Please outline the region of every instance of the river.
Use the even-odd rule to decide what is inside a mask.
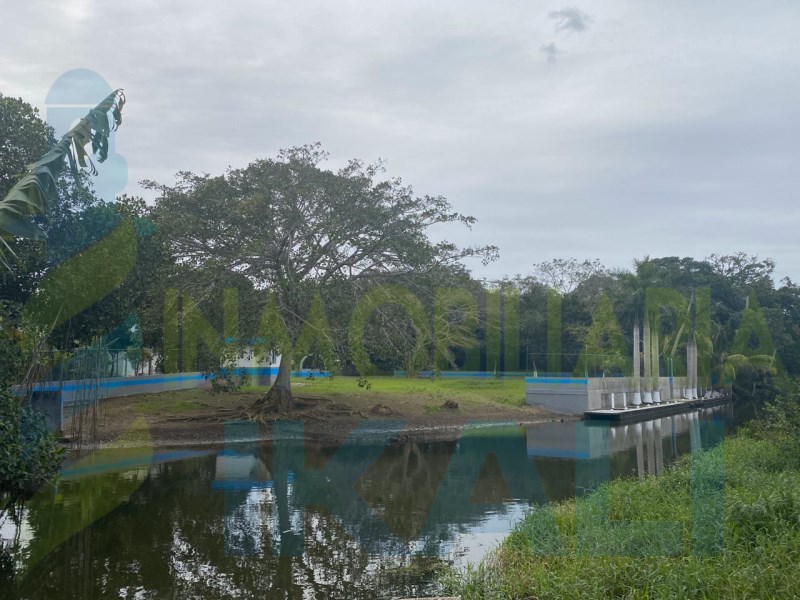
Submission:
[[[749,407],[733,404],[634,424],[612,426],[585,422],[552,422],[526,428],[474,423],[449,441],[421,442],[376,434],[335,448],[309,444],[291,437],[272,443],[230,443],[222,448],[123,450],[70,465],[55,490],[40,493],[29,505],[19,526],[13,564],[0,562],[0,597],[29,599],[272,598],[391,598],[432,593],[437,570],[477,562],[504,537],[530,506],[567,499],[592,480],[659,473],[686,452],[715,443],[751,415]],[[9,522],[0,531],[9,536]]]

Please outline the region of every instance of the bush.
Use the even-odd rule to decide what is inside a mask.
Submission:
[[[792,378],[784,381],[781,390],[774,399],[765,403],[763,417],[750,424],[744,429],[743,433],[760,439],[767,439],[778,448],[782,456],[784,463],[800,466],[800,412],[800,379]]]
[[[28,498],[43,484],[53,481],[60,469],[63,453],[55,437],[47,430],[43,416],[23,407],[20,400],[7,389],[0,391],[0,513],[4,513],[15,506],[19,502]]]
[[[225,345],[221,351],[220,364],[216,369],[204,372],[204,377],[211,382],[211,390],[212,394],[223,393],[229,393],[239,391],[243,387],[249,384],[250,378],[245,368],[237,368],[237,359],[243,355],[243,351],[235,345]]]

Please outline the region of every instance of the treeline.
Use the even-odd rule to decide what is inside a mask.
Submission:
[[[617,375],[629,373],[633,326],[649,318],[657,329],[662,370],[683,371],[685,341],[694,337],[707,358],[705,376],[716,385],[736,380],[747,389],[768,386],[776,372],[800,372],[800,288],[787,278],[776,283],[775,262],[742,253],[701,258],[636,258],[630,270],[608,269],[596,260],[559,259],[520,266],[521,275],[499,281],[474,280],[464,265],[466,259],[494,260],[499,249],[491,244],[464,248],[430,239],[429,228],[440,224],[471,226],[475,219],[455,211],[443,197],[419,196],[399,179],[385,179],[381,165],[352,161],[336,172],[324,169],[327,156],[318,144],[290,149],[218,176],[180,173],[174,185],[144,182],[157,196],[153,204],[125,195],[110,203],[96,198],[88,181],[62,176],[60,200],[41,221],[48,234],[47,244],[16,239],[9,242],[14,253],[0,282],[5,332],[46,329],[48,351],[64,355],[98,340],[139,360],[149,351],[160,369],[209,370],[219,366],[225,348],[274,350],[298,363],[350,373],[448,369]],[[3,98],[3,138],[16,156],[2,165],[25,165],[53,143],[52,132],[24,102]],[[648,290],[672,290],[679,302],[648,309]],[[13,186],[13,171],[0,177],[0,196]]]

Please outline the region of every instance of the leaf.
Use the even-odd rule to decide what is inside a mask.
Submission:
[[[0,234],[37,239],[47,237],[39,227],[23,220],[27,215],[46,214],[49,202],[57,198],[56,182],[67,158],[73,173],[77,177],[77,164],[96,175],[97,171],[84,147],[92,142],[93,152],[98,153],[98,162],[105,162],[109,146],[108,136],[121,124],[121,109],[125,102],[123,91],[119,89],[113,92],[92,110],[37,162],[30,166],[27,173],[17,182],[0,203]],[[0,263],[7,268],[6,253],[12,253],[6,242],[0,245]],[[113,117],[113,127],[109,123],[109,112]]]

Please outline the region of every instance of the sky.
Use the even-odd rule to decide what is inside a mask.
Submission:
[[[113,141],[126,169],[125,193],[148,196],[137,183],[146,178],[170,185],[179,170],[216,174],[277,153],[279,149],[319,141],[330,154],[329,168],[342,167],[350,157],[387,160],[387,176],[400,177],[419,194],[445,195],[457,211],[477,217],[475,227],[442,226],[431,234],[464,245],[491,243],[500,246],[500,259],[487,266],[469,264],[475,276],[493,279],[529,273],[534,263],[558,257],[599,258],[607,267],[630,268],[635,257],[704,256],[742,251],[777,260],[776,276],[800,281],[800,254],[797,250],[800,137],[800,4],[796,0],[755,2],[706,0],[554,2],[533,0],[361,2],[188,1],[119,3],[82,0],[2,2],[5,27],[0,43],[0,93],[23,98],[47,114],[47,94],[56,79],[75,68],[91,69],[127,94],[123,125]]]

